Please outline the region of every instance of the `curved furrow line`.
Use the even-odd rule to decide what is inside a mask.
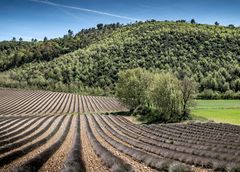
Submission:
[[[82,100],[84,104],[84,111],[85,109],[84,113],[88,113],[91,112],[89,109],[86,99],[86,96],[82,96]]]
[[[49,114],[57,114],[58,111],[62,104],[65,99],[65,98],[67,95],[68,94],[61,93],[61,97],[57,100],[59,101],[56,101],[54,105],[51,109],[52,110],[48,109],[50,110]]]
[[[47,98],[43,99],[45,101],[43,101],[34,108],[31,112],[31,113],[35,114],[39,114],[41,110],[47,109],[46,108],[47,105],[48,107],[49,103],[51,103],[55,98],[56,96],[57,98],[57,93],[53,93],[49,94]]]
[[[79,113],[76,122],[76,126],[74,140],[72,147],[70,151],[62,169],[61,172],[71,172],[75,171],[80,172],[84,172],[86,171],[85,166],[85,164],[82,158],[81,142],[80,133],[80,115]]]
[[[2,88],[0,88],[0,98],[4,100],[5,98],[17,96],[18,95],[22,93],[12,90],[14,89],[9,90]]]
[[[105,105],[105,108],[106,106],[108,111],[113,111],[114,110],[111,104],[106,101],[103,97],[98,97],[98,101],[99,100],[101,104]]]
[[[77,95],[77,111],[79,115],[83,112],[82,109],[82,103],[80,97],[80,95]]]
[[[150,144],[155,146],[159,146],[163,148],[164,148],[178,152],[185,153],[192,155],[195,155],[203,157],[215,159],[225,161],[231,162],[233,161],[237,161],[238,156],[230,156],[227,154],[222,153],[220,154],[216,152],[210,151],[201,150],[195,149],[188,147],[185,145],[175,145],[174,143],[168,142],[168,140],[153,139],[150,134],[147,134],[143,132],[138,132],[130,127],[129,127],[126,125],[120,124],[118,120],[117,123],[114,118],[108,118],[112,121],[113,125],[119,127],[121,130],[125,135],[128,134],[128,136],[136,139],[144,143]]]
[[[93,104],[91,98],[91,96],[87,96],[86,98],[90,109],[92,109],[89,111],[93,112],[96,112],[95,106]]]
[[[99,110],[99,112],[104,111],[109,111],[109,109],[105,104],[100,102],[98,99],[98,97],[95,97],[93,98],[95,103]]]
[[[84,96],[84,101],[86,102],[86,106],[88,110],[88,112],[92,113],[90,112],[92,112],[90,105],[88,101],[87,96]]]
[[[37,99],[33,100],[30,105],[24,107],[19,113],[31,114],[34,109],[38,107],[44,102],[46,101],[46,97],[50,97],[51,96],[51,92],[46,92],[48,93],[43,96]]]
[[[51,109],[56,102],[58,102],[62,95],[61,93],[56,93],[56,94],[52,100],[48,103],[46,103],[44,107],[42,107],[40,111],[39,110],[38,114],[49,114],[50,109]],[[53,94],[55,94],[54,92]]]
[[[8,139],[17,135],[24,132],[26,130],[30,128],[31,127],[40,120],[45,118],[47,117],[42,116],[44,117],[38,117],[32,121],[28,124],[27,125],[23,125],[23,127],[16,127],[13,129],[15,130],[10,133],[8,131],[8,134],[4,133],[6,134],[0,137],[1,142],[2,141]]]
[[[85,115],[84,114],[84,119],[86,127],[87,134],[91,144],[97,155],[100,156],[105,166],[106,165],[110,170],[115,172],[120,171],[132,171],[132,167],[128,164],[126,164],[123,160],[118,157],[117,157],[114,155],[104,147],[100,144],[93,134],[91,129],[89,125],[89,122]]]
[[[85,103],[83,99],[83,96],[79,96],[80,98],[81,105],[82,109],[82,113],[85,113],[86,111]]]
[[[9,109],[6,112],[7,115],[18,114],[24,113],[22,112],[26,110],[26,107],[30,108],[35,101],[36,103],[36,97],[39,97],[43,95],[43,96],[47,94],[46,92],[41,92],[40,95],[37,93],[29,98],[26,98],[26,101],[18,102],[19,104],[15,106],[13,106]]]
[[[72,113],[71,112],[72,105],[73,97],[75,95],[71,94],[70,97],[71,95],[70,99],[70,103],[69,101],[66,106],[67,108],[66,114]]]
[[[16,116],[5,116],[5,115],[1,116],[1,120],[0,120],[0,126],[6,125],[5,124],[9,123],[7,121],[11,121],[13,120],[16,119]],[[2,115],[2,114],[1,114]]]
[[[73,94],[72,100],[70,104],[70,109],[69,113],[75,113],[75,109],[76,99],[76,95]]]
[[[195,137],[197,135],[187,135],[181,132],[176,131],[178,130],[169,129],[169,128],[164,126],[160,128],[159,129],[159,125],[158,127],[144,126],[150,129],[151,130],[156,131],[156,133],[160,132],[171,133],[173,135],[177,136],[181,135],[181,137],[187,140],[191,140],[187,142],[194,144],[192,143],[195,142],[202,142],[203,144],[211,146],[212,145],[217,145],[221,147],[225,147],[225,145],[231,145],[227,148],[229,148],[237,150],[239,149],[239,145],[238,143],[234,143],[221,141],[216,141],[212,139],[208,139],[208,142],[206,142],[206,139]]]
[[[190,139],[186,140],[187,139],[181,139],[180,137],[172,136],[170,135],[172,134],[162,134],[159,132],[157,133],[150,129],[146,128],[142,125],[141,126],[137,125],[131,123],[131,124],[128,123],[127,125],[125,122],[125,118],[123,117],[115,117],[117,118],[119,123],[127,127],[132,129],[132,131],[140,133],[144,132],[146,135],[146,136],[156,140],[168,143],[172,143],[177,145],[189,147],[195,149],[207,151],[210,153],[211,152],[215,152],[233,155],[237,155],[239,154],[236,150],[232,150],[224,148],[217,148],[216,145],[208,146],[202,144],[198,142],[189,144]],[[206,141],[207,143],[207,140]]]
[[[217,124],[217,125],[214,123],[203,123],[199,124],[197,123],[195,124],[190,124],[190,127],[197,127],[203,129],[211,129],[211,130],[213,129],[219,131],[227,132],[231,132],[239,136],[240,128],[238,126],[234,126],[230,124]]]
[[[196,135],[186,136],[181,132],[176,131],[178,130],[168,130],[167,127],[162,126],[162,127],[157,129],[153,127],[150,127],[146,125],[141,125],[140,127],[137,125],[130,122],[126,119],[124,118],[120,118],[123,120],[128,124],[139,128],[141,130],[145,130],[143,131],[149,132],[157,137],[164,138],[168,139],[175,142],[178,141],[188,144],[192,145],[196,145],[199,146],[198,149],[203,146],[213,151],[221,151],[227,153],[231,153],[237,155],[239,154],[239,147],[232,147],[230,144],[230,146],[227,144],[223,145],[222,143],[214,142],[213,143],[212,139],[208,140],[199,139],[195,137]]]
[[[106,109],[104,109],[100,106],[99,105],[98,103],[93,96],[89,96],[91,97],[92,104],[93,103],[95,108],[95,112],[99,112],[106,111]]]
[[[75,95],[75,99],[74,112],[79,114],[80,113],[79,108],[79,102],[78,95]]]
[[[209,158],[205,158],[194,155],[190,155],[190,154],[172,150],[169,148],[164,148],[160,146],[155,146],[138,140],[138,137],[127,132],[122,131],[120,127],[116,126],[115,127],[119,130],[114,130],[109,124],[105,123],[109,129],[109,130],[113,132],[116,137],[129,144],[135,146],[135,147],[146,151],[160,156],[178,161],[191,165],[199,166],[201,167],[215,169],[219,170],[220,169],[226,169],[227,164],[223,161],[219,161],[214,159]],[[99,116],[99,117],[105,121],[108,120],[111,124],[111,120],[110,120],[105,117]],[[123,132],[124,134],[121,133]]]
[[[121,110],[121,107],[119,107],[117,102],[111,98],[107,98],[106,100],[106,97],[104,99],[108,102],[106,103],[110,104],[113,110],[117,111]]]
[[[94,125],[93,116],[88,116],[89,118],[89,123],[94,135],[95,135],[96,139],[100,142],[100,144],[106,148],[116,156],[120,158],[125,162],[128,164],[131,164],[132,168],[133,171],[144,172],[157,172],[157,170],[146,165],[147,164],[141,163],[139,162],[134,159],[128,155],[127,155],[122,152],[118,150],[110,144],[102,137],[101,136],[96,129]],[[110,133],[103,127],[101,126],[102,127],[101,129],[110,137],[116,141],[122,144],[124,144],[121,140],[120,140],[115,137]],[[125,144],[127,146],[130,146],[126,144]]]
[[[0,129],[1,132],[5,132],[4,131],[9,129],[9,127],[13,126],[21,122],[23,119],[19,118],[14,119],[16,120],[11,121],[8,123],[5,124],[7,125],[3,125]],[[25,117],[24,120],[26,119]]]
[[[229,141],[234,143],[236,141],[240,146],[239,142],[240,141],[235,139],[240,138],[240,136],[239,134],[235,134],[233,135],[230,133],[226,133],[226,131],[211,130],[211,131],[205,128],[206,129],[202,128],[200,129],[188,128],[189,124],[188,126],[184,126],[187,128],[179,127],[177,126],[179,125],[167,125],[166,127],[171,129],[174,130],[175,130],[179,133],[181,132],[185,134],[186,135],[198,135],[198,138],[204,139],[208,139],[210,138],[216,140],[229,142]],[[224,136],[224,137],[222,136],[223,134]],[[230,134],[232,135],[229,135]]]
[[[12,105],[12,103],[9,104],[10,107],[6,110],[6,113],[13,113],[17,114],[20,113],[21,109],[24,107],[28,106],[32,101],[36,99],[36,97],[38,97],[47,94],[44,92],[40,92],[40,94],[37,92],[32,92],[34,93],[27,96],[23,95],[23,100],[21,101],[15,100],[17,101],[13,100],[16,102],[16,105]],[[15,98],[16,100],[16,97]]]
[[[6,125],[10,125],[9,124],[14,122],[15,121],[19,119],[17,118],[13,117],[15,118],[9,118],[5,120],[1,123],[1,126],[0,131],[2,131],[2,127],[3,129]]]
[[[108,102],[104,97],[97,97],[97,98],[100,103],[101,104],[105,106],[106,108],[107,106],[106,110],[107,108],[107,111],[113,111],[117,109],[113,109],[112,105],[109,103]]]
[[[22,126],[30,121],[35,119],[36,118],[40,118],[36,116],[32,116],[34,117],[29,117],[25,119],[23,118],[20,122],[15,125],[10,125],[12,126],[7,129],[8,130],[2,131],[1,129],[0,136],[0,140],[3,140],[1,138],[3,137],[1,136],[8,134],[12,132],[12,131],[19,130],[21,127]]]
[[[0,157],[0,167],[4,167],[2,166],[9,164],[13,161],[27,154],[35,149],[36,149],[41,146],[47,143],[49,139],[50,139],[57,133],[63,122],[66,117],[67,116],[63,116],[62,118],[50,133],[45,137],[36,142],[25,147],[19,150],[13,151],[10,153],[2,157]],[[26,142],[21,145],[23,145],[29,142],[30,141],[26,141]],[[14,148],[14,147],[10,149],[10,150]],[[46,132],[45,130],[43,133]],[[34,138],[35,139],[38,137]],[[19,146],[18,144],[17,146]]]
[[[15,105],[19,103],[17,102],[25,102],[25,100],[26,100],[30,97],[39,93],[33,91],[32,93],[32,91],[27,93],[23,92],[15,92],[18,93],[11,97],[10,96],[4,97],[8,100],[4,101],[6,99],[4,99],[0,102],[1,103],[0,106],[1,108],[3,104],[4,106],[2,107],[6,107],[6,103],[9,106],[15,106]]]
[[[67,94],[67,98],[65,99],[63,103],[64,103],[60,108],[59,106],[60,110],[60,114],[65,114],[65,113],[67,106],[69,100],[71,95],[69,94]]]
[[[38,130],[48,119],[46,118],[37,125],[29,130],[16,136],[16,137],[11,138],[0,142],[0,154],[6,153],[7,152],[13,149],[15,149],[31,141],[32,141],[40,136],[50,128],[54,122],[59,116],[56,116],[48,122],[46,126],[39,131],[32,135],[31,134]],[[64,118],[65,117],[62,117],[62,121]],[[32,136],[28,137],[27,136],[31,135]],[[26,136],[28,138],[25,138]]]
[[[178,162],[172,160],[159,157],[145,152],[140,149],[136,149],[135,147],[130,147],[115,140],[110,137],[106,134],[102,128],[103,127],[107,130],[113,135],[117,138],[119,138],[119,137],[116,136],[116,131],[110,129],[98,115],[96,120],[96,116],[93,115],[94,124],[99,134],[103,138],[111,145],[121,152],[122,152],[131,157],[137,161],[138,161],[145,164],[150,167],[161,171],[172,171],[170,170],[174,167],[177,167],[185,169],[185,171],[191,171],[190,168],[191,167],[185,166],[185,165]],[[97,121],[100,120],[101,122]],[[120,138],[121,141],[122,139]]]
[[[26,162],[22,165],[13,171],[18,172],[36,171],[37,171],[42,167],[45,162],[57,151],[62,144],[66,138],[71,126],[73,116],[71,116],[68,120],[66,128],[65,127],[64,131],[58,140],[45,150],[31,159]]]

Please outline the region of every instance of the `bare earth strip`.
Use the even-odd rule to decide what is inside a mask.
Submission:
[[[65,140],[62,145],[58,150],[44,165],[39,171],[40,172],[57,172],[61,170],[63,166],[65,159],[66,159],[69,152],[73,143],[74,133],[75,132],[77,116],[74,116],[72,121],[70,130]]]
[[[65,118],[65,119],[62,124],[62,125],[57,133],[45,144],[30,152],[26,155],[22,157],[17,159],[10,164],[6,165],[1,168],[0,169],[1,172],[8,172],[23,164],[28,160],[32,158],[43,151],[44,150],[57,140],[61,135],[63,132],[65,127],[64,127],[67,123],[67,118]],[[55,128],[57,124],[60,120],[61,119],[57,119],[48,131],[46,132],[40,137],[32,142],[30,142],[26,145],[32,144],[41,139],[45,137]],[[21,150],[22,147],[18,149],[19,150]]]
[[[140,172],[157,172],[157,170],[152,169],[147,166],[143,164],[133,160],[132,158],[117,150],[108,143],[101,137],[93,126],[94,126],[93,121],[91,120],[89,120],[91,128],[95,136],[100,143],[106,148],[114,154],[114,155],[119,157],[125,161],[125,162],[129,164],[133,167],[135,171]],[[87,118],[90,119],[92,118]]]
[[[82,150],[83,158],[85,162],[86,166],[86,171],[91,172],[109,172],[109,170],[102,164],[101,160],[95,153],[90,143],[86,134],[85,124],[84,123],[83,117],[82,115],[80,119],[81,123],[81,132]]]

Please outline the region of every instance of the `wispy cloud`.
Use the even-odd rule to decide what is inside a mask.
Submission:
[[[29,0],[29,1],[45,4],[57,7],[59,7],[71,9],[87,12],[89,12],[97,14],[104,15],[108,16],[115,17],[128,20],[135,21],[141,21],[141,19],[134,18],[126,16],[119,15],[117,14],[109,13],[101,11],[94,10],[86,8],[76,7],[77,6],[72,6],[61,4],[56,3],[49,1],[45,0],[47,1],[39,0]]]

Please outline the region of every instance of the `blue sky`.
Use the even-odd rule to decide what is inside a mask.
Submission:
[[[240,0],[47,0],[0,0],[0,40],[9,40],[13,37],[17,38],[21,37],[25,40],[29,40],[32,38],[42,39],[46,36],[50,38],[60,37],[67,33],[68,29],[72,30],[76,33],[82,29],[96,26],[96,24],[101,23],[105,24],[117,22],[124,23],[129,23],[138,20],[156,19],[157,20],[174,20],[183,19],[190,20],[193,18],[200,23],[212,24],[216,21],[223,25],[233,24],[236,26],[240,26]]]

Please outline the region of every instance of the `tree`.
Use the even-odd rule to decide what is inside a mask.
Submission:
[[[180,20],[176,20],[177,23],[186,23],[186,20],[182,20],[184,19]]]
[[[97,29],[101,30],[102,28],[103,30],[103,24],[101,23],[99,24],[97,24]]]
[[[235,89],[236,93],[238,91],[240,91],[240,79],[236,79],[234,82]]]
[[[217,26],[219,26],[221,24],[216,21],[215,24]]]
[[[49,41],[47,40],[49,39],[45,36],[43,40],[45,42]]]
[[[20,36],[19,41],[22,42],[23,40],[22,36],[21,38]]]
[[[197,89],[195,81],[194,81],[190,79],[185,77],[181,82],[181,86],[182,100],[182,107],[183,115],[186,116],[189,114],[190,108],[193,104],[193,99]]]
[[[178,79],[173,75],[169,73],[162,73],[158,74],[155,74],[154,81],[152,85],[150,96],[151,99],[153,103],[153,106],[157,108],[159,112],[159,115],[164,115],[165,120],[170,120],[178,118],[180,118],[181,112],[181,97],[182,99],[181,92],[180,83]]]
[[[189,21],[193,24],[196,24],[195,19],[191,19],[191,21]]]
[[[15,42],[16,40],[15,36],[14,38],[13,36],[12,41]]]
[[[234,28],[236,27],[232,24],[229,24],[228,27],[230,28]]]
[[[73,37],[73,31],[69,29],[68,31],[68,35],[69,37]]]
[[[225,82],[222,87],[222,91],[225,92],[229,90],[230,88],[229,83]]]
[[[151,74],[147,70],[139,68],[138,68],[130,70],[122,71],[121,71],[118,76],[119,78],[116,87],[116,93],[117,97],[121,99],[122,101],[128,105],[129,105],[132,110],[136,109],[138,106],[142,106],[149,105],[148,90],[152,82],[152,78]]]

